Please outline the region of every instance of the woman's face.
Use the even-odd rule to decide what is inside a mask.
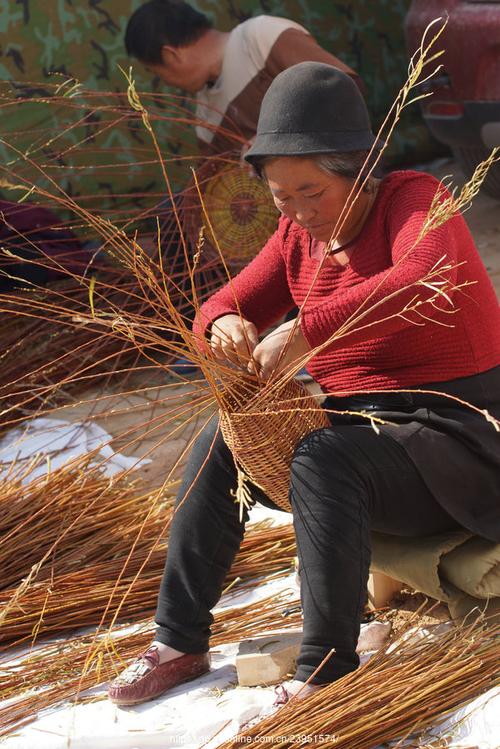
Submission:
[[[276,206],[281,213],[296,223],[308,230],[314,239],[326,242],[330,239],[354,182],[346,178],[326,173],[311,158],[293,157],[279,157],[266,163],[264,167],[264,172]],[[346,235],[357,218],[359,200],[345,222],[340,235]]]

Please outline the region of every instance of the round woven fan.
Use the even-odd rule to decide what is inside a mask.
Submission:
[[[217,239],[225,260],[232,269],[246,265],[260,250],[277,227],[278,214],[266,185],[239,165],[233,165],[222,167],[218,166],[214,173],[204,177],[200,173],[198,177],[204,204]],[[184,203],[183,225],[192,244],[196,246],[201,228],[206,222],[198,196],[191,191],[191,195]],[[205,249],[213,244],[211,234],[205,231]]]

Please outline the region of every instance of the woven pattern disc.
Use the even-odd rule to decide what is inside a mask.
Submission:
[[[248,173],[246,169],[236,165],[219,169],[211,176],[199,183],[207,213],[225,259],[232,268],[246,265],[260,250],[275,230],[279,214],[273,203],[270,193],[265,183]],[[201,226],[206,223],[199,200],[190,200],[190,209],[185,221],[190,241],[196,244]],[[205,231],[205,242],[211,244],[211,234]]]

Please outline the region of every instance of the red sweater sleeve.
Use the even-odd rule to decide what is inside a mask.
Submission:
[[[237,301],[243,318],[254,323],[260,333],[279,319],[294,306],[287,279],[286,267],[282,253],[283,245],[290,221],[280,218],[279,227],[256,257],[237,276],[209,298],[202,306],[193,324],[193,330],[200,339],[204,337],[207,327],[218,318],[226,314],[238,313]]]
[[[435,300],[435,291],[420,282],[440,260],[445,265],[457,263],[457,249],[459,241],[472,242],[466,226],[461,216],[454,217],[438,228],[432,231],[416,244],[420,231],[427,216],[431,202],[438,188],[438,183],[422,175],[394,194],[386,217],[385,234],[389,243],[392,263],[390,267],[373,275],[368,275],[364,281],[350,287],[336,290],[320,304],[303,312],[301,323],[302,331],[313,348],[327,341],[342,325],[364,313],[352,327],[352,331],[332,344],[341,346],[400,331],[411,325],[426,322],[414,312],[402,313],[405,306],[417,296],[423,303],[419,308],[427,318],[433,318],[449,324],[453,324],[453,316],[442,311],[453,309],[451,304],[442,296]],[[442,273],[438,281],[445,280],[447,285],[456,281],[458,271],[455,267]],[[453,293],[447,292],[449,297],[453,299]]]

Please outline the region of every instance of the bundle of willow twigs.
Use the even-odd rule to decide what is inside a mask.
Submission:
[[[14,700],[0,709],[0,735],[8,735],[13,730],[33,721],[41,710],[61,704],[68,700],[76,700],[83,691],[113,678],[122,669],[123,664],[145,649],[151,640],[152,628],[151,624],[132,634],[121,634],[118,628],[113,638],[108,635],[88,635],[40,647],[22,661],[11,666],[6,663],[0,663],[1,683],[0,700]],[[300,614],[295,610],[288,612],[296,603],[282,594],[248,605],[216,614],[213,628],[212,645],[216,646],[247,637],[254,637],[269,631],[295,628],[301,624]]]
[[[89,293],[86,287],[71,280],[52,282],[46,289],[14,291],[0,295],[0,343],[2,351],[2,366],[0,378],[0,404],[3,409],[16,407],[26,412],[38,408],[47,402],[53,404],[61,400],[60,393],[54,394],[54,383],[65,385],[65,391],[75,392],[94,383],[102,384],[105,375],[122,368],[134,366],[140,355],[131,342],[108,331],[105,335],[99,326],[77,322],[80,314],[89,312]],[[118,306],[132,314],[140,313],[145,303],[134,294],[134,281],[115,271],[106,275],[120,286],[102,288],[108,310]]]
[[[81,277],[67,270],[68,281],[49,283],[45,289],[21,280],[26,289],[0,294],[0,344],[2,367],[0,375],[0,409],[9,408],[11,417],[56,404],[90,384],[105,385],[105,378],[120,370],[135,368],[146,344],[150,356],[167,364],[184,353],[169,345],[176,331],[168,330],[160,306],[144,285],[136,255],[145,247],[145,254],[154,257],[156,281],[161,289],[167,280],[176,311],[190,318],[193,305],[190,269],[199,233],[199,226],[190,243],[184,240],[189,228],[179,231],[173,208],[166,203],[164,189],[159,190],[157,180],[168,163],[175,174],[183,160],[197,157],[166,157],[137,134],[124,165],[102,141],[111,130],[116,136],[121,128],[129,134],[136,131],[140,115],[132,108],[126,111],[122,92],[92,92],[66,80],[56,86],[44,85],[45,96],[31,99],[31,106],[60,121],[56,130],[40,128],[39,114],[32,134],[28,126],[2,135],[2,142],[13,158],[0,164],[0,185],[14,199],[31,199],[67,218],[57,228],[75,230],[80,238],[102,245]],[[177,126],[177,136],[183,140],[190,127],[197,124],[185,101],[173,95],[143,94],[155,111],[152,117],[161,128],[167,123]],[[223,282],[220,260],[207,246],[194,271],[197,295],[203,299]],[[15,238],[31,249],[31,264],[65,275],[62,263],[42,253],[28,232]],[[252,223],[245,226],[254,236],[254,251],[260,244],[261,223],[269,224],[269,202],[257,198],[255,210],[244,212]],[[249,190],[231,181],[231,200],[223,200],[225,222],[242,233],[241,223],[232,218]],[[212,157],[212,167],[242,175],[260,194],[264,190],[239,167],[239,157]],[[25,107],[25,102],[5,91],[1,108],[16,121],[15,112]],[[93,194],[82,194],[82,188],[98,172]],[[130,328],[121,324],[126,318],[147,333],[135,336]],[[244,139],[225,131],[239,153]],[[0,255],[15,253],[15,245],[0,248]],[[182,192],[169,195],[174,206],[181,200]],[[93,127],[85,130],[91,102]],[[126,192],[114,193],[116,179]],[[228,247],[238,245],[233,236],[227,238]],[[161,333],[151,321],[152,317],[160,321]],[[78,131],[82,136],[81,143],[74,139]],[[141,175],[138,185],[134,172]],[[61,187],[69,182],[72,189]]]
[[[106,561],[90,563],[69,572],[64,572],[64,565],[52,564],[40,571],[39,576],[19,595],[17,588],[9,588],[0,592],[0,614],[2,621],[0,632],[0,644],[16,646],[86,626],[107,625],[115,620],[135,622],[154,615],[156,600],[165,561],[166,548],[165,529],[169,514],[152,517],[144,528],[138,543],[133,545],[133,535],[124,535],[122,547],[116,545],[111,558]],[[256,527],[249,529],[226,582],[233,590],[256,585],[264,578],[284,576],[290,572],[295,554],[295,540],[291,525],[274,528]],[[117,502],[117,512],[124,509]],[[107,548],[103,548],[103,557],[107,555]]]
[[[405,634],[394,644],[391,652],[377,654],[362,667],[303,700],[292,700],[276,713],[221,746],[227,749],[253,743],[271,745],[278,744],[284,748],[296,746],[298,736],[308,736],[310,744],[339,749],[371,749],[379,744],[406,737],[431,725],[441,717],[500,683],[499,651],[500,625],[488,627],[479,621],[468,625],[409,639],[405,643]]]
[[[45,581],[60,573],[79,572],[86,566],[106,560],[111,560],[130,548],[135,541],[139,552],[151,545],[150,536],[139,533],[146,517],[157,532],[160,522],[165,523],[165,495],[169,492],[155,493],[141,491],[139,481],[124,474],[108,477],[92,465],[93,456],[88,454],[25,484],[23,480],[32,465],[28,465],[0,480],[0,565],[3,570],[1,588],[17,586],[36,570],[33,580]]]
[[[56,281],[42,289],[21,289],[0,295],[0,346],[1,350],[0,407],[10,417],[57,404],[65,398],[93,385],[104,387],[107,379],[118,373],[123,374],[137,366],[146,347],[149,358],[167,364],[177,357],[179,345],[172,344],[176,333],[153,320],[157,309],[142,292],[134,275],[110,266],[89,279]],[[176,290],[175,286],[170,290],[179,315],[189,312],[191,304],[186,294]],[[114,323],[132,318],[145,333],[135,338],[128,327]],[[211,291],[210,286],[201,293]],[[103,320],[111,324],[103,326]]]
[[[143,492],[140,481],[121,474],[106,478],[92,463],[93,455],[87,455],[24,484],[26,477],[38,460],[11,468],[8,476],[0,480],[0,562],[3,572],[0,596],[0,643],[19,643],[84,626],[111,622],[118,611],[120,620],[135,621],[153,613],[155,600],[164,566],[167,529],[172,516],[172,484],[165,486],[162,491]],[[249,530],[227,582],[243,584],[250,579],[289,572],[295,552],[293,529],[285,525],[275,529],[262,522]]]

